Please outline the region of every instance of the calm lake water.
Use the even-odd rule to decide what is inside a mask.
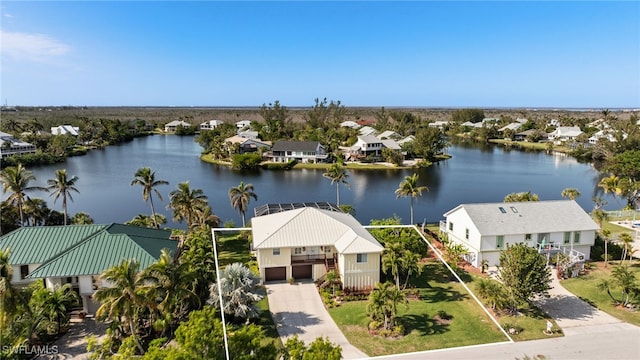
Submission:
[[[259,201],[251,201],[247,217],[253,214],[253,207],[268,203],[325,201],[336,202],[335,186],[330,186],[330,181],[322,176],[323,170],[265,171],[245,173],[199,161],[199,155],[202,149],[191,137],[167,136],[148,136],[123,144],[89,152],[86,156],[69,158],[65,164],[31,168],[42,187],[58,168],[66,168],[68,173],[79,177],[77,187],[81,193],[73,194],[74,201],[68,204],[70,214],[82,211],[88,212],[97,223],[124,222],[141,213],[150,214],[149,205],[142,200],[142,187],[130,186],[135,170],[146,165],[155,170],[157,178],[169,181],[171,185],[158,187],[164,199],[163,203],[154,199],[156,210],[167,216],[169,226],[184,227],[171,221],[172,214],[166,208],[170,191],[174,190],[179,182],[189,181],[192,188],[203,189],[214,212],[224,221],[231,220],[241,225],[240,215],[231,208],[227,190],[242,181],[254,184]],[[485,145],[452,145],[448,151],[454,158],[425,169],[418,170],[421,182],[430,189],[414,205],[416,222],[436,222],[443,218],[443,213],[462,203],[499,202],[510,192],[531,191],[538,194],[541,200],[561,199],[561,190],[568,187],[577,188],[582,194],[577,201],[588,211],[593,208],[592,197],[603,195],[596,186],[599,180],[599,173],[591,165],[579,163],[571,157],[513,150],[506,150],[499,146]],[[410,199],[406,198],[396,199],[394,192],[405,176],[412,174],[414,170],[352,171],[349,175],[350,188],[340,187],[341,203],[354,205],[356,212],[356,218],[365,225],[372,219],[391,217],[396,214],[408,223]],[[61,210],[61,199],[56,203],[45,193],[33,193],[29,196],[45,198],[52,209]],[[611,206],[616,207],[615,200],[605,197]]]

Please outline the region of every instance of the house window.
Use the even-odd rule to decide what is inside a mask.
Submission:
[[[569,232],[565,232],[564,235],[564,239],[563,243],[565,244],[569,244],[570,242],[571,233]]]
[[[331,253],[332,251],[330,246],[326,246],[324,249],[325,253]]]
[[[504,236],[502,235],[500,235],[496,237],[496,248],[500,249],[504,247]]]
[[[272,255],[276,256],[280,255],[280,248],[273,248],[272,251]]]
[[[294,254],[297,255],[301,255],[302,253],[302,248],[298,248],[300,247],[294,249]]]
[[[21,265],[20,268],[21,279],[25,279],[29,273],[29,266],[27,265]]]
[[[360,253],[358,254],[357,255],[357,263],[366,263],[367,261],[367,254],[365,253]]]
[[[454,226],[453,222],[449,222],[449,230],[452,231],[453,231],[453,226]]]
[[[506,214],[506,211],[503,207],[499,207],[500,212],[504,214],[505,212]]]
[[[467,227],[465,230],[465,239],[468,240],[469,238],[469,230]]]
[[[530,241],[532,238],[532,234],[525,234],[525,241]]]
[[[581,232],[577,231],[575,232],[574,233],[574,243],[579,243],[580,241],[580,233]]]

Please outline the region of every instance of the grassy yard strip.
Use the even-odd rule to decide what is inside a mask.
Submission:
[[[408,307],[399,306],[398,320],[405,326],[406,331],[405,336],[395,339],[386,338],[370,334],[367,325],[369,320],[366,313],[367,301],[357,301],[345,303],[328,311],[349,342],[371,356],[376,356],[463,346],[507,341],[505,336],[458,282],[449,281],[444,267],[440,263],[432,262],[425,265],[425,271],[411,283],[420,291],[420,299],[411,299]],[[452,317],[449,323],[443,323],[434,318],[441,310]]]
[[[547,316],[545,316],[541,310],[533,307],[521,310],[520,314],[514,316],[502,314],[492,314],[493,318],[498,322],[503,329],[511,328],[515,328],[519,330],[517,334],[510,334],[510,337],[515,341],[533,340],[542,338],[563,336],[561,331],[556,331],[551,335],[547,335],[542,331],[546,329]],[[488,305],[474,295],[472,291],[475,290],[474,280],[478,279],[480,275],[472,275],[463,272],[461,277],[457,277],[461,284],[467,283],[468,290],[485,309],[489,309]],[[446,264],[437,250],[420,232],[418,232],[425,242],[429,245],[430,249],[436,253],[444,265]],[[439,232],[439,224],[433,224],[426,227],[433,233]],[[554,319],[550,321],[554,324],[554,329],[559,329]],[[454,272],[447,265],[448,270],[452,273]]]
[[[217,236],[216,241],[218,245],[218,258],[221,267],[230,264],[238,262],[248,265],[251,259],[251,255],[249,252],[249,244],[247,239],[239,232],[237,233],[218,233]]]
[[[588,274],[578,277],[563,280],[561,284],[568,290],[585,301],[620,320],[639,326],[640,326],[640,312],[614,306],[612,299],[608,296],[606,292],[597,288],[598,283],[602,280],[609,277],[613,266],[610,262],[607,269],[601,268],[590,270]],[[640,279],[640,264],[635,263],[630,269]],[[621,300],[622,297],[620,290],[614,288],[611,294],[616,298]]]

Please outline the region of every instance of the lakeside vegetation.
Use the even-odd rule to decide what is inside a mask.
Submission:
[[[114,322],[114,330],[107,335],[111,341],[93,348],[97,354],[107,355],[116,351],[123,355],[147,353],[149,358],[159,357],[160,345],[171,341],[171,336],[176,335],[176,348],[172,354],[177,356],[194,344],[185,342],[189,336],[180,334],[191,334],[219,350],[221,345],[219,323],[214,323],[204,328],[194,320],[214,317],[218,314],[214,304],[206,305],[206,301],[200,302],[185,293],[196,292],[201,300],[210,299],[209,287],[212,283],[215,273],[211,271],[210,228],[220,226],[220,220],[212,212],[201,189],[191,189],[187,181],[179,184],[170,196],[170,208],[176,221],[187,223],[187,230],[180,236],[186,241],[185,258],[174,263],[164,259],[166,267],[159,273],[152,274],[146,273],[147,281],[155,283],[172,280],[162,276],[172,274],[183,280],[191,276],[199,276],[188,289],[180,288],[174,283],[172,289],[158,287],[133,289],[137,296],[150,296],[150,300],[130,299],[131,304],[123,307],[117,311],[133,311],[123,318],[120,313],[108,313],[105,309],[100,317]],[[474,313],[466,313],[456,306],[459,297],[463,299],[463,292],[449,279],[433,279],[442,269],[432,268],[430,263],[423,264],[427,272],[413,273],[403,256],[394,257],[404,261],[394,265],[390,256],[382,262],[389,281],[394,282],[400,292],[400,275],[413,275],[409,283],[413,286],[410,293],[418,299],[409,299],[409,308],[398,307],[398,312],[391,317],[396,319],[408,332],[398,339],[381,341],[370,333],[370,319],[379,322],[388,315],[369,314],[364,303],[347,303],[332,310],[344,317],[339,320],[346,334],[368,338],[362,346],[373,353],[387,353],[397,348],[413,346],[439,347],[458,343],[457,336],[472,338],[479,342],[495,341],[493,331],[483,332],[472,326],[473,335],[460,335],[455,330],[460,322],[455,320],[477,318],[480,323],[485,322]],[[17,165],[5,167],[2,174],[3,190],[11,192],[12,198],[2,203],[2,231],[7,231],[22,226],[65,225],[70,218],[72,223],[91,223],[90,216],[67,216],[65,207],[63,212],[50,212],[42,199],[26,199],[25,191],[41,191],[28,186],[32,180],[26,168]],[[627,148],[633,145],[633,138],[611,146],[609,154],[599,161],[601,168],[611,174],[600,186],[615,197],[625,201],[628,207],[637,204],[640,188],[640,151]],[[253,343],[244,350],[269,353],[285,347],[279,340],[273,323],[268,312],[264,292],[259,289],[251,293],[262,299],[253,303],[259,315],[251,320],[252,324],[260,327],[244,327],[240,323],[246,319],[237,319],[232,328],[238,335],[234,346],[240,346],[248,338],[257,339],[257,343]],[[11,314],[6,318],[23,320],[21,327],[15,327],[15,341],[23,341],[34,328],[34,324],[48,320],[48,326],[36,329],[41,340],[58,335],[64,328],[65,318],[60,314],[44,319],[23,315],[32,312],[37,315],[38,306],[47,306],[46,302],[28,308],[24,306],[15,310],[23,312],[17,315]],[[519,303],[515,308],[529,315],[524,318],[510,318],[504,313],[502,326],[519,330],[514,336],[520,339],[540,338],[546,320],[542,314]],[[220,260],[225,265],[240,263],[250,270],[256,267],[248,251],[248,238],[246,232],[222,237]],[[153,197],[155,185],[165,185],[159,179],[153,180],[153,171],[140,169],[135,175],[131,185],[143,185],[143,201],[148,200],[151,206],[151,215],[131,220],[139,226],[158,227],[167,222],[154,214]],[[388,127],[425,135],[436,135],[435,143],[444,138],[445,132],[428,130],[428,123],[407,112],[399,111],[386,118]],[[336,183],[338,205],[340,184],[344,184],[338,176],[346,169],[361,169],[379,166],[374,164],[336,163],[329,164],[295,164],[293,168],[322,166],[327,178]],[[65,171],[64,176],[56,173],[49,183],[54,195],[63,199],[73,191],[74,183],[79,180]],[[320,114],[313,112],[304,119],[308,124],[301,128],[299,136],[319,136],[317,130],[325,124],[328,133],[336,124],[332,121],[322,123]],[[465,275],[459,264],[460,249],[449,247],[446,252],[450,265],[461,274]],[[419,194],[409,189],[397,195],[410,197],[411,204]],[[64,297],[67,293],[43,292],[41,298]],[[329,114],[340,114],[342,110],[339,104],[329,105]],[[618,255],[615,245],[611,244],[605,257]],[[428,155],[432,149],[411,149],[416,154]],[[475,133],[468,131],[468,137],[482,140],[483,133]],[[161,303],[160,296],[165,295],[176,303]],[[604,228],[614,231],[619,228],[605,221]],[[52,142],[65,141],[71,142],[69,137],[52,138]],[[136,324],[124,322],[128,316],[135,316]],[[350,133],[346,130],[333,135],[337,139]],[[29,289],[22,296],[30,296],[40,289]],[[270,104],[260,111],[275,111],[276,107]],[[443,156],[436,152],[429,155],[434,161]],[[595,303],[600,300],[592,300],[590,290],[586,290],[586,298]],[[241,200],[234,208],[244,214]],[[316,111],[322,113],[323,104],[316,102]],[[214,151],[202,157],[214,159],[216,155]],[[260,128],[271,136],[278,136],[268,129]],[[602,234],[601,243],[606,245],[608,237]],[[104,294],[104,302],[112,301],[109,294]],[[485,303],[496,303],[488,295]],[[190,322],[186,314],[193,314],[194,321]],[[339,171],[334,173],[330,171],[336,164]],[[68,144],[61,147],[66,151],[72,146]],[[389,342],[389,348],[381,348],[385,342]],[[480,115],[478,111],[469,113],[476,117]],[[180,273],[180,266],[186,268],[185,273]],[[3,285],[10,289],[10,283],[5,281]],[[594,257],[603,255],[594,250]],[[275,125],[281,124],[272,116]],[[470,282],[475,283],[475,278],[471,275]],[[420,187],[415,184],[409,187],[416,189]],[[309,124],[315,124],[316,128],[309,128]],[[450,323],[444,323],[450,315]],[[217,135],[213,130],[207,134]],[[354,339],[352,343],[365,340]],[[246,161],[255,161],[250,156]],[[348,144],[348,137],[342,144]],[[442,333],[442,337],[432,336]],[[446,131],[451,133],[453,126]],[[390,169],[386,166],[377,169]],[[419,249],[411,252],[420,253]],[[46,147],[51,150],[57,147]],[[380,116],[383,123],[385,118]]]

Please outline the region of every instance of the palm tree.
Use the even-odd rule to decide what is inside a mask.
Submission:
[[[224,312],[232,316],[237,320],[247,320],[258,317],[260,312],[258,308],[255,304],[263,298],[259,290],[259,278],[247,267],[241,263],[234,263],[225,267],[220,274],[220,285],[222,292],[224,308]],[[219,299],[218,286],[214,283],[211,287],[211,297],[209,303],[215,306],[219,306]]]
[[[414,198],[421,196],[423,191],[429,191],[428,187],[424,186],[418,186],[417,182],[418,182],[419,175],[415,173],[411,176],[405,176],[405,178],[399,185],[395,192],[397,198],[404,197],[410,197],[410,224],[414,224],[414,219],[413,204]]]
[[[84,225],[88,224],[92,224],[95,222],[94,221],[88,213],[84,212],[78,212],[72,217],[71,222],[73,224],[80,224]]]
[[[46,225],[46,221],[51,212],[51,209],[49,209],[47,203],[43,199],[39,198],[29,198],[25,200],[23,205],[23,209],[28,226],[41,226]]]
[[[328,171],[322,174],[325,177],[331,179],[331,185],[336,184],[336,205],[340,207],[340,198],[339,193],[340,183],[344,184],[349,189],[349,183],[347,180],[348,176],[349,176],[340,159],[338,162],[333,164],[329,167]]]
[[[258,198],[254,191],[254,187],[253,184],[249,183],[245,185],[242,181],[237,187],[233,187],[229,189],[229,197],[231,202],[231,206],[239,212],[242,216],[242,222],[244,228],[245,226],[245,215],[247,208],[248,204],[252,198],[257,201]]]
[[[219,227],[221,223],[221,219],[216,215],[212,213],[212,209],[207,203],[203,203],[196,206],[194,214],[194,218],[193,222],[194,224],[194,228],[205,228],[208,232],[212,228]]]
[[[20,223],[22,227],[24,223],[23,205],[27,197],[25,193],[29,191],[39,190],[40,191],[47,191],[46,188],[38,186],[29,186],[29,183],[36,180],[36,179],[32,172],[24,168],[22,164],[19,164],[15,167],[8,167],[0,172],[0,182],[2,182],[3,188],[3,194],[10,190],[11,194],[7,199],[11,204],[18,207],[20,218]]]
[[[574,200],[581,195],[581,194],[578,189],[572,188],[566,188],[562,190],[561,196],[565,198],[567,198],[571,200]]]
[[[152,297],[156,299],[158,309],[161,319],[164,323],[164,329],[170,328],[176,319],[181,320],[187,316],[189,304],[199,304],[200,300],[195,291],[196,278],[199,273],[189,270],[190,264],[187,262],[181,262],[175,261],[173,257],[167,249],[162,249],[159,259],[142,272],[141,276],[152,293]]]
[[[422,273],[423,268],[419,263],[421,259],[419,255],[413,252],[406,250],[402,257],[402,264],[403,268],[407,275],[404,284],[403,289],[406,289],[409,281],[410,276],[414,274],[419,275]]]
[[[394,243],[389,243],[385,244],[385,248],[382,255],[382,265],[383,271],[386,275],[389,271],[395,279],[396,287],[400,290],[400,273],[402,269],[403,263],[403,256],[405,252],[403,247],[401,243],[396,242]]]
[[[153,171],[148,167],[144,167],[138,169],[134,175],[134,178],[131,183],[131,186],[136,185],[141,185],[143,188],[143,199],[145,202],[149,201],[151,207],[152,215],[151,217],[154,223],[155,228],[159,228],[159,223],[157,222],[152,195],[153,191],[157,195],[160,201],[163,201],[162,197],[160,193],[156,188],[157,186],[162,185],[168,185],[170,182],[163,180],[155,180],[155,171]]]
[[[609,239],[608,238],[611,234],[610,230],[602,228],[604,222],[608,220],[609,217],[607,212],[599,208],[592,211],[592,216],[599,226],[601,230],[601,234],[604,242],[604,254],[605,268],[608,264],[608,243]]]
[[[68,323],[70,317],[69,313],[72,307],[77,304],[79,300],[78,296],[74,291],[71,285],[67,283],[62,286],[56,285],[53,291],[46,289],[42,289],[44,295],[38,305],[44,316],[51,322],[56,322],[56,333],[59,335],[62,325]]]
[[[405,294],[394,286],[392,283],[387,282],[385,283],[377,283],[369,297],[369,302],[367,305],[367,312],[372,319],[373,320],[378,321],[382,320],[383,322],[384,329],[390,329],[394,327],[398,304],[403,304],[407,305],[408,301]]]
[[[55,178],[47,180],[48,190],[53,192],[49,195],[54,197],[54,204],[61,195],[62,197],[62,202],[64,217],[64,225],[67,225],[67,220],[68,216],[67,209],[67,198],[72,201],[73,201],[71,194],[72,191],[79,193],[78,189],[74,186],[77,181],[79,177],[73,176],[70,178],[67,177],[66,169],[60,169],[55,172]]]
[[[0,321],[5,321],[5,314],[12,314],[18,302],[17,295],[18,297],[18,291],[11,283],[13,272],[12,266],[9,261],[10,253],[10,249],[4,250],[0,248]],[[0,331],[4,328],[4,324],[0,324]]]
[[[627,256],[629,257],[629,260],[631,260],[632,254],[631,250],[633,245],[633,239],[629,233],[624,232],[619,235],[619,240],[622,244],[623,250],[622,254],[621,261],[624,261]]]
[[[136,260],[123,260],[120,264],[105,271],[100,277],[114,286],[110,287],[103,287],[97,290],[93,296],[101,305],[96,312],[96,319],[108,319],[119,322],[126,320],[129,328],[129,333],[133,338],[140,353],[145,353],[137,335],[138,314],[148,305],[148,300],[145,296],[147,292],[145,288],[144,277],[140,276],[139,271],[139,262]]]
[[[605,193],[609,193],[613,196],[615,201],[621,206],[617,198],[621,191],[620,186],[620,180],[616,175],[611,175],[611,176],[604,178],[598,183],[598,187],[602,188]]]
[[[198,209],[207,204],[207,197],[201,189],[191,189],[188,181],[177,184],[178,188],[170,193],[170,201],[168,208],[173,210],[174,214],[173,219],[181,223],[184,219],[187,224],[187,235],[194,224],[195,217]]]

